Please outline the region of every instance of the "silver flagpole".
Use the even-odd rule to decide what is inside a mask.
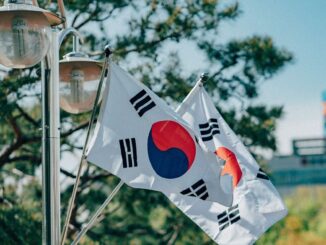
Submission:
[[[185,101],[191,96],[192,96],[193,92],[197,89],[197,87],[203,86],[204,82],[206,82],[207,81],[209,77],[208,78],[208,73],[202,73],[200,76],[199,80],[197,81],[195,85],[185,98],[182,103],[179,105],[175,111],[178,112],[179,112],[180,108],[181,108],[181,104]]]
[[[86,234],[88,230],[92,228],[95,223],[106,207],[124,184],[125,183],[121,180],[119,183],[108,197],[99,208],[88,223],[78,234],[76,238],[71,245],[77,245],[83,236]],[[199,80],[198,80],[193,88],[189,93],[184,100],[185,100],[191,96],[198,86],[203,86],[203,83],[209,79],[207,78],[209,78],[207,73],[202,73],[200,76]],[[176,108],[176,112],[178,111],[180,107]]]
[[[87,163],[85,153],[86,155],[86,150],[90,137],[90,133],[93,126],[95,120],[96,108],[98,104],[99,101],[102,88],[109,62],[110,56],[112,53],[109,46],[105,46],[105,60],[101,76],[99,83],[97,92],[92,112],[90,121],[88,127],[86,138],[85,140],[81,158],[73,190],[68,207],[67,214],[65,221],[64,227],[62,232],[61,243],[59,244],[63,245],[65,242],[67,234],[69,227],[70,220],[76,197],[79,184],[82,170],[85,164]]]
[[[107,198],[104,202],[98,209],[87,224],[87,225],[82,228],[82,229],[78,234],[76,238],[73,242],[72,245],[77,245],[81,239],[86,233],[90,228],[92,228],[95,223],[98,219],[98,218],[114,197],[118,192],[120,189],[124,184],[124,183],[121,179],[120,182],[118,184]]]

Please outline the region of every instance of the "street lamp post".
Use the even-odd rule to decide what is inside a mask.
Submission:
[[[71,28],[59,32],[59,28],[54,27],[62,24],[65,29],[65,18],[63,0],[58,0],[58,3],[62,18],[46,10],[39,8],[36,0],[6,0],[3,7],[0,7],[0,64],[12,68],[26,68],[31,67],[42,61],[42,169],[42,198],[43,216],[42,239],[42,244],[56,245],[60,244],[60,186],[59,182],[60,164],[60,94],[60,86],[59,79],[67,83],[71,83],[68,90],[75,95],[75,102],[81,100],[77,97],[81,94],[86,95],[90,93],[94,93],[94,88],[87,92],[83,86],[84,82],[88,82],[96,80],[100,75],[100,63],[88,58],[88,56],[78,50],[78,45],[80,34],[75,30]],[[74,34],[74,52],[68,54],[64,60],[60,63],[60,67],[64,73],[68,70],[68,74],[60,74],[59,66],[59,48],[64,38],[70,34]],[[87,100],[87,106],[80,107],[77,103],[68,103],[74,114],[91,110],[95,98],[84,96]],[[73,79],[64,81],[67,76]]]
[[[58,35],[57,30],[53,30],[51,37],[51,46],[47,57],[42,63],[42,128],[43,132],[42,143],[42,176],[43,220],[42,239],[44,244],[49,244],[54,245],[59,244],[60,240],[60,185],[59,181],[60,163],[60,130],[59,93],[59,60]]]

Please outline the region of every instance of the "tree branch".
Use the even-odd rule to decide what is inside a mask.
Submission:
[[[119,55],[121,55],[121,54],[125,55],[132,52],[140,52],[144,50],[150,48],[148,47],[153,47],[164,41],[168,39],[175,38],[180,36],[180,34],[179,32],[175,32],[171,34],[161,38],[161,39],[150,41],[152,42],[143,43],[145,44],[140,45],[137,47],[127,50],[122,49],[114,51]]]
[[[74,128],[62,133],[61,132],[61,137],[64,138],[68,136],[69,136],[77,131],[80,131],[78,130],[83,129],[87,127],[89,123],[89,121],[87,121],[83,123]]]
[[[8,119],[7,117],[7,121],[10,125],[11,126],[16,137],[15,141],[17,142],[21,141],[22,137],[22,133],[20,128],[15,119],[11,116],[10,115]]]
[[[29,155],[23,155],[19,156],[10,158],[6,161],[6,163],[10,163],[19,161],[36,162],[41,162],[42,160],[42,158],[40,157]]]
[[[76,15],[74,17],[72,21],[72,22],[71,26],[75,26],[77,20],[81,14],[83,12],[79,11],[78,11]]]
[[[0,153],[0,167],[2,167],[10,160],[10,156],[14,151],[18,150],[21,146],[25,144],[32,143],[39,141],[41,141],[41,137],[37,136],[31,137],[26,137],[22,136],[18,141],[16,140],[13,144],[8,146],[8,147],[3,149]]]
[[[36,127],[40,127],[40,123],[35,120],[28,114],[17,104],[16,103],[16,107],[20,113],[27,121],[31,123]]]
[[[73,174],[66,170],[62,168],[60,168],[60,172],[68,177],[75,179],[76,179],[76,175]]]
[[[100,11],[99,4],[98,0],[96,3],[96,7],[95,7],[94,11],[89,14],[88,18],[87,18],[75,27],[75,29],[79,30],[77,29],[79,29],[85,25],[95,17],[97,13],[98,14]]]

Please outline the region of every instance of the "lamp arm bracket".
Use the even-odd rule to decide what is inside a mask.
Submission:
[[[84,41],[84,40],[81,34],[74,28],[70,27],[71,28],[64,29],[60,31],[59,36],[59,48],[62,44],[64,39],[70,34],[74,35],[75,37],[79,38],[80,41],[83,45]]]

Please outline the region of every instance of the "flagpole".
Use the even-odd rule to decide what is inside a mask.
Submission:
[[[194,92],[198,87],[203,86],[204,82],[206,82],[207,81],[209,77],[208,78],[208,73],[202,73],[199,78],[199,79],[196,83],[195,85],[185,98],[183,101],[185,101],[189,99],[189,97],[191,97]],[[179,111],[181,107],[182,103],[177,107],[176,112],[180,112]]]
[[[90,228],[92,228],[95,223],[98,219],[98,218],[114,197],[118,192],[120,189],[124,184],[124,183],[121,179],[120,182],[118,184],[107,198],[104,202],[98,209],[87,224],[87,225],[82,228],[82,229],[78,234],[76,238],[73,242],[72,245],[77,245],[81,239],[87,232]]]
[[[112,53],[109,46],[105,46],[105,59],[102,71],[101,77],[99,83],[97,92],[92,112],[90,121],[88,126],[86,138],[84,144],[81,160],[80,161],[75,183],[73,189],[72,195],[68,206],[67,214],[64,225],[60,244],[64,245],[69,227],[70,220],[75,201],[79,184],[82,170],[86,162],[87,164],[85,153],[86,155],[86,148],[88,144],[90,137],[90,133],[93,126],[95,120],[96,108],[100,99],[100,95],[101,93],[102,87],[106,73],[106,71],[108,67],[110,56]]]

